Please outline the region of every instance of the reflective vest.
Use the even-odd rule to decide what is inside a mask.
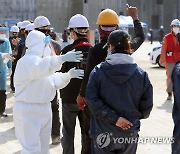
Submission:
[[[167,47],[166,54],[166,62],[169,63],[177,63],[175,62],[180,61],[180,45],[178,41],[176,42],[174,42],[174,38],[172,37],[174,37],[172,33],[170,33],[165,36],[166,38]]]

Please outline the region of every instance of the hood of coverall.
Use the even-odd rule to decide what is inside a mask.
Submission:
[[[45,42],[44,41],[45,37],[46,38],[45,34],[39,31],[35,30],[34,30],[30,32],[27,37],[26,40],[25,44],[27,48],[26,53],[27,54],[31,55],[35,55],[41,57],[43,56],[46,46]]]

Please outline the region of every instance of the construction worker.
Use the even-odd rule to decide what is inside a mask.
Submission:
[[[32,30],[28,35],[26,39],[26,45],[27,49],[25,54],[17,63],[17,64],[14,76],[15,89],[15,102],[13,108],[13,114],[15,129],[16,136],[22,147],[21,154],[49,154],[49,144],[51,132],[52,120],[52,113],[50,101],[55,97],[57,89],[63,88],[69,83],[72,78],[77,78],[82,79],[84,71],[79,69],[72,69],[65,73],[54,73],[61,68],[62,64],[66,61],[79,62],[83,56],[81,51],[75,52],[71,51],[62,56],[56,56],[54,52],[53,48],[50,48],[49,44],[51,40],[48,36],[46,37],[43,33],[36,30]]]
[[[90,72],[92,71],[94,67],[103,61],[104,61],[107,55],[107,48],[104,48],[104,46],[107,42],[108,37],[111,32],[118,29],[119,20],[118,16],[116,12],[110,9],[104,9],[99,15],[97,19],[97,22],[100,35],[100,43],[97,44],[89,50],[86,69],[85,74],[78,97],[77,98],[77,103],[80,109],[85,111],[85,124],[86,132],[88,132],[90,125],[89,127],[90,119],[90,113],[88,107],[86,107],[86,104],[84,100],[87,82],[88,82]],[[135,37],[131,40],[131,44],[132,52],[133,52],[138,49],[143,42],[144,40],[144,36],[143,29],[139,20],[138,15],[137,7],[127,6],[128,15],[129,15],[133,18],[134,24]],[[90,137],[89,140],[90,142]],[[89,149],[90,151],[90,146]]]
[[[163,40],[163,45],[161,51],[161,55],[160,59],[161,63],[165,63],[166,72],[167,78],[166,82],[167,88],[166,90],[168,94],[167,100],[172,100],[172,83],[171,76],[175,63],[180,60],[180,44],[176,36],[180,31],[180,21],[178,19],[173,19],[170,25],[171,27],[171,32],[165,35],[164,39]]]
[[[53,114],[52,119],[53,117],[52,122],[52,129],[51,134],[52,144],[59,144],[61,140],[60,139],[60,128],[61,122],[60,124],[59,107],[59,101],[57,97],[57,92],[54,98],[51,102],[52,114]],[[47,17],[43,16],[39,16],[35,18],[34,23],[34,28],[39,31],[40,31],[46,35],[47,36],[49,35],[50,31],[50,22]],[[60,51],[61,53],[61,48],[59,44],[55,41],[52,39],[51,38],[51,42],[54,52],[55,50],[56,55],[59,55]]]
[[[26,38],[29,33],[30,32],[35,29],[34,27],[34,23],[30,23],[32,24],[28,24],[25,29],[25,32]]]
[[[35,24],[31,23],[27,25],[25,29],[25,33],[24,34],[26,40],[27,36],[29,33],[30,32],[33,30],[34,30],[34,25]],[[26,49],[25,47],[23,51],[22,49],[21,57],[25,55]]]
[[[173,86],[174,102],[172,114],[173,119],[174,123],[174,127],[173,134],[174,143],[172,143],[172,154],[179,154],[180,152],[180,130],[179,132],[180,126],[180,118],[179,120],[180,114],[180,94],[179,96],[180,88],[180,61],[176,63],[173,70],[172,75],[172,80]]]
[[[19,42],[19,38],[18,37],[19,33],[19,29],[18,27],[14,25],[14,26],[11,27],[10,32],[10,36],[9,40],[11,44],[12,52],[13,57],[16,58],[17,54],[17,46]],[[10,79],[10,87],[13,93],[15,91],[13,79],[15,69],[16,65],[16,61],[13,61],[12,64],[12,73]]]
[[[17,61],[22,57],[22,53],[25,53],[26,48],[25,45],[25,38],[26,40],[25,35],[25,29],[27,25],[31,24],[31,22],[27,20],[25,20],[19,25],[21,26],[20,29],[20,41],[17,47],[18,53],[17,51],[17,56],[15,61]]]
[[[81,86],[82,80],[76,79],[72,79],[74,80],[71,80],[68,86],[60,90],[60,94],[62,101],[62,114],[63,128],[62,130],[63,136],[62,140],[63,154],[74,154],[74,138],[75,132],[76,118],[78,117],[81,129],[82,147],[81,154],[88,154],[90,153],[89,148],[90,144],[89,146],[87,138],[87,133],[85,133],[84,126],[84,115],[83,111],[78,108],[76,100],[77,97]],[[62,72],[66,72],[70,69],[74,67],[79,68],[85,70],[86,68],[86,61],[89,49],[91,46],[87,38],[87,34],[89,29],[89,25],[88,21],[85,16],[84,16],[80,14],[75,14],[77,15],[72,16],[70,20],[69,21],[69,29],[71,37],[74,41],[72,44],[68,45],[62,49],[62,54],[64,54],[71,50],[78,50],[82,51],[83,55],[83,60],[79,63],[74,63],[68,62],[64,63],[61,70]]]
[[[16,24],[20,31],[18,37],[21,38],[21,28],[22,22],[21,21]]]
[[[7,34],[9,31],[9,30],[4,24],[0,24],[0,118],[3,117],[7,117],[7,115],[5,111],[6,105],[6,100],[7,96],[6,93],[6,89],[7,73],[9,69],[9,73],[11,76],[12,70],[12,62],[9,60],[12,60],[10,54],[12,54],[11,46],[9,40],[7,36]]]
[[[130,37],[127,32],[120,30],[114,30],[109,36],[107,42],[108,50],[108,54],[105,61],[95,67],[91,72],[86,91],[86,100],[89,108],[92,113],[90,128],[90,135],[92,139],[92,154],[116,154],[120,153],[127,154],[135,154],[136,152],[138,140],[135,142],[130,142],[128,145],[128,142],[122,143],[114,142],[114,138],[121,138],[127,139],[138,138],[138,132],[140,128],[140,119],[144,119],[148,117],[152,109],[153,103],[153,91],[152,86],[148,77],[147,73],[136,64],[133,59],[130,55],[131,51],[130,44]]]

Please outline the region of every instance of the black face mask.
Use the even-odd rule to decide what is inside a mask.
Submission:
[[[18,34],[14,32],[12,35],[12,38],[16,39],[18,36]]]
[[[180,43],[180,33],[177,33],[176,36],[179,43]]]

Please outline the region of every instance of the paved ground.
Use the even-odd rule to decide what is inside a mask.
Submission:
[[[165,82],[166,77],[165,74],[165,69],[162,69],[155,65],[155,66],[151,65],[149,60],[149,56],[147,54],[151,51],[153,47],[158,45],[157,41],[151,46],[149,42],[145,42],[137,52],[133,54],[133,56],[137,63],[148,72],[150,78],[153,85],[154,97],[154,105],[153,110],[149,118],[145,120],[142,120],[142,124],[140,133],[140,137],[172,137],[173,124],[171,114],[173,102],[171,101],[166,101]],[[15,137],[14,132],[14,127],[12,117],[12,106],[14,101],[13,94],[9,92],[9,87],[6,95],[8,95],[7,106],[6,110],[9,115],[9,117],[5,119],[0,119],[0,154],[20,154],[20,150],[21,148]],[[171,148],[170,144],[162,144],[160,143],[156,144],[152,144],[148,143],[146,144],[139,144],[137,154],[158,154],[156,153],[171,154]],[[77,122],[75,142],[76,154],[80,154],[80,150],[81,146],[80,141],[80,131],[78,122]],[[62,153],[61,145],[55,146],[50,144],[50,150],[52,154],[58,154]]]

